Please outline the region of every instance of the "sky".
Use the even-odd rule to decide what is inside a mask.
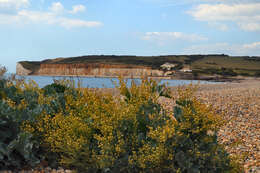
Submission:
[[[7,67],[8,72],[15,73],[16,62],[25,60],[36,61],[61,57],[66,57],[88,55],[141,55],[145,56],[156,55],[204,54],[218,54],[260,56],[260,0],[0,0],[0,65]]]

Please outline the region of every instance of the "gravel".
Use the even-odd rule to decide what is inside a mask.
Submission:
[[[240,83],[232,83],[203,85],[199,85],[198,91],[196,93],[196,97],[199,97],[204,103],[208,105],[212,105],[216,110],[218,114],[222,115],[226,123],[220,130],[218,134],[218,139],[220,143],[224,144],[225,148],[230,155],[235,155],[239,157],[239,161],[243,166],[246,173],[260,173],[260,80],[247,80]],[[174,106],[174,101],[170,99],[165,98],[161,98],[160,102],[165,105],[168,110],[172,111],[172,107]],[[175,94],[177,98],[176,87],[171,87]]]

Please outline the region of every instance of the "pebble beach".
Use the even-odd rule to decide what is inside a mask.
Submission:
[[[260,80],[254,80],[244,80],[237,82],[217,84],[203,85],[199,85],[197,90],[196,95],[200,100],[206,104],[215,108],[217,113],[221,115],[225,121],[225,125],[221,128],[218,134],[218,139],[220,143],[222,143],[229,154],[238,156],[241,164],[242,164],[246,173],[260,173]],[[174,100],[163,98],[161,98],[160,102],[171,110],[174,104]],[[173,92],[177,95],[176,91],[176,87],[172,87]]]
[[[260,173],[260,81],[244,81],[241,83],[231,84],[227,84],[213,87],[201,90],[197,93],[200,97],[205,103],[213,105],[216,109],[223,117],[226,121],[226,123],[221,129],[218,134],[220,143],[224,144],[226,149],[231,155],[235,154],[240,157],[241,165],[242,163],[246,172],[255,172]]]

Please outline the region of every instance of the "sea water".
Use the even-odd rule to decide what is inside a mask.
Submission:
[[[74,82],[77,87],[79,83],[81,87],[96,88],[115,88],[116,84],[120,83],[119,82],[118,78],[111,78],[91,77],[67,77],[61,76],[63,77],[51,76],[16,76],[16,78],[24,78],[27,82],[31,80],[35,81],[38,85],[39,87],[43,87],[49,84],[51,84],[56,80],[68,80]],[[192,83],[193,84],[199,84],[197,83],[204,84],[215,84],[216,82],[203,81],[195,80],[185,80],[165,79],[154,79],[157,80],[161,84],[167,84],[167,86],[176,86],[188,84]],[[127,85],[130,86],[132,81],[136,82],[137,84],[141,82],[141,79],[126,79],[127,81]]]

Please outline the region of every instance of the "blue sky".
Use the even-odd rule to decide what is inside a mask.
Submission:
[[[59,0],[0,0],[0,64],[7,67],[9,72],[15,72],[16,62],[24,60],[40,60],[59,57],[64,57],[99,54],[134,55],[155,55],[178,54],[200,54],[223,53],[231,55],[241,55],[260,56],[260,0]]]

